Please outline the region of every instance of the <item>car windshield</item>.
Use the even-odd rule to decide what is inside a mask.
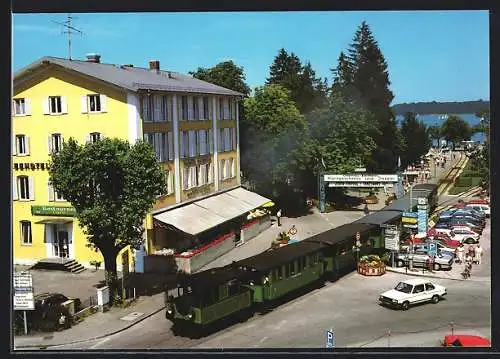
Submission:
[[[411,294],[412,287],[413,286],[403,282],[400,282],[395,288],[395,290],[405,293],[409,294],[410,292]]]

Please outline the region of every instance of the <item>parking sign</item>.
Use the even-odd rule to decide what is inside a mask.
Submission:
[[[335,346],[335,338],[333,330],[328,330],[326,333],[326,348],[334,348]]]
[[[435,242],[429,242],[429,249],[428,251],[430,256],[436,257],[437,255],[437,246]]]

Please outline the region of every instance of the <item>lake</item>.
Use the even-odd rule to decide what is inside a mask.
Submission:
[[[445,120],[439,117],[444,115],[440,114],[430,114],[428,115],[417,115],[417,119],[422,121],[428,126],[437,125],[441,125]],[[472,126],[476,125],[480,123],[480,118],[476,117],[475,114],[459,114],[457,115],[466,121]],[[477,141],[484,142],[486,136],[482,133],[476,133],[472,138],[473,141]],[[405,116],[399,115],[395,117],[399,125]]]

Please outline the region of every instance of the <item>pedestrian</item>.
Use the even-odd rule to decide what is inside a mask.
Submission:
[[[479,243],[478,245],[477,243],[477,247],[475,249],[475,260],[478,265],[482,264],[481,263],[482,255],[482,248]]]
[[[460,244],[457,249],[457,255],[458,261],[460,264],[463,263],[464,257],[464,248],[463,244]]]
[[[369,213],[368,205],[365,201],[365,206],[363,210],[365,215],[368,215]]]
[[[278,226],[281,226],[281,219],[282,213],[280,208],[277,212],[277,218]]]

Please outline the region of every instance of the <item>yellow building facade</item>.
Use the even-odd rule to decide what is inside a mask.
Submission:
[[[150,68],[138,68],[101,63],[99,55],[89,55],[86,61],[68,60],[50,57],[43,58],[15,74],[12,110],[12,169],[13,229],[12,235],[14,263],[30,265],[47,258],[74,259],[85,267],[90,267],[92,261],[103,261],[100,253],[88,248],[86,236],[75,217],[73,207],[56,193],[50,185],[47,166],[51,153],[61,149],[65,141],[71,137],[82,143],[99,140],[104,137],[120,138],[132,142],[143,139],[152,145],[164,170],[169,194],[157,199],[153,211],[162,211],[240,184],[237,101],[241,94],[180,74],[160,71],[158,61],[150,62]],[[146,227],[145,239],[151,237],[152,221],[149,215],[145,221]],[[146,247],[151,250],[152,243],[146,240]],[[116,261],[121,269],[121,254]]]

